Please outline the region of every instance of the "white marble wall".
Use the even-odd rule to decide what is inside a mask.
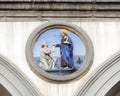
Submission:
[[[106,60],[114,54],[119,51],[120,51],[120,22],[101,22],[97,21],[99,22],[70,22],[81,27],[89,36],[94,46],[94,54],[95,52],[94,60],[93,64],[89,72],[82,78],[78,80],[74,81],[64,84],[55,84],[45,81],[34,74],[29,67],[26,60],[25,52],[25,48],[27,40],[34,29],[45,22],[0,22],[0,54],[1,54],[6,57],[6,58],[12,62],[33,82],[43,95],[44,96],[73,96],[80,86],[94,70],[98,67]]]

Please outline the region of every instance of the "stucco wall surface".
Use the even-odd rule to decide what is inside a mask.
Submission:
[[[0,22],[0,54],[4,56],[14,64],[19,69],[25,74],[27,78],[31,80],[31,81],[38,89],[44,96],[73,96],[88,77],[89,76],[91,75],[93,71],[97,68],[106,60],[114,54],[120,51],[120,22],[106,22],[102,21],[92,22],[68,22],[74,24],[80,27],[87,33],[91,40],[93,44],[94,48],[94,61],[88,73],[81,78],[82,79],[72,81],[67,83],[60,84],[52,83],[45,81],[32,72],[29,66],[28,65],[26,58],[25,49],[27,41],[30,35],[35,28],[47,22],[48,21],[36,21],[32,22]]]

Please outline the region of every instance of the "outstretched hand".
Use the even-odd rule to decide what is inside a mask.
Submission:
[[[54,53],[56,46],[56,45],[53,41],[52,43],[52,50]]]
[[[53,42],[52,41],[52,46],[56,46],[57,45]]]

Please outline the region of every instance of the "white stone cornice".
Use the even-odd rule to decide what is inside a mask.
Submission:
[[[84,18],[85,19],[90,18],[105,18],[120,18],[120,0],[104,0],[106,1],[100,0],[64,0],[28,0],[0,0],[0,22],[2,18],[3,22],[4,20],[5,22],[4,18],[7,19],[6,21],[16,21],[16,19],[17,17],[19,21],[22,17],[24,21],[26,19],[24,18],[29,18],[30,21],[30,18],[34,18],[34,20],[40,20],[37,18],[45,19],[49,21],[49,20],[55,18],[57,21],[57,18],[62,18],[66,20],[68,18],[72,18],[72,20],[76,20]],[[15,18],[13,19],[8,19],[10,18]],[[48,1],[50,2],[47,2]]]
[[[120,0],[0,0],[0,2],[120,2]]]

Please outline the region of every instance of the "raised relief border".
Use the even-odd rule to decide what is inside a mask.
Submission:
[[[63,81],[67,81],[75,79],[80,78],[87,73],[90,68],[91,64],[92,64],[94,55],[92,43],[90,39],[87,35],[80,27],[64,22],[49,22],[40,26],[33,31],[29,38],[27,42],[26,49],[26,55],[28,63],[30,66],[33,72],[35,72],[39,77],[49,81],[55,81],[59,82]]]

